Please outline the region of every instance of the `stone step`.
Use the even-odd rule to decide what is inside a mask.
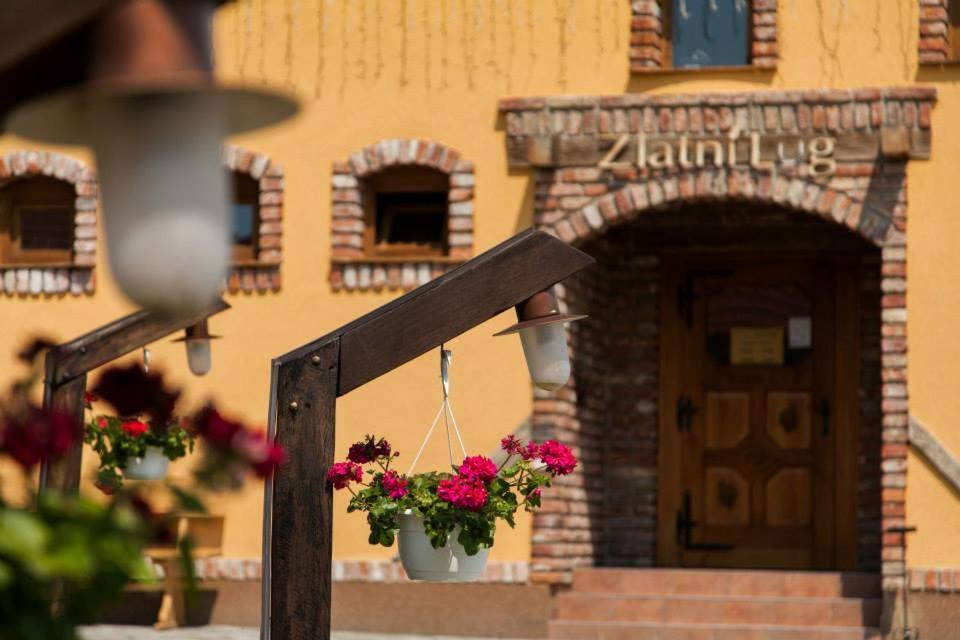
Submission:
[[[599,593],[568,592],[555,597],[553,619],[589,622],[708,624],[798,625],[817,627],[872,627],[880,624],[882,605],[881,599],[769,597],[750,596],[650,595],[626,595]]]
[[[883,640],[880,629],[823,627],[817,628],[777,625],[668,624],[648,624],[613,622],[581,622],[562,620],[554,620],[549,623],[549,635],[550,639],[577,640]]]
[[[878,598],[881,594],[881,580],[878,574],[839,572],[763,571],[741,570],[661,569],[645,569],[591,568],[574,571],[573,592],[604,593],[642,595],[686,595],[839,598]]]

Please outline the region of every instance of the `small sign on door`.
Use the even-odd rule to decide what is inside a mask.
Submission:
[[[790,317],[788,323],[788,346],[792,349],[807,349],[811,348],[812,342],[812,324],[810,316],[803,316],[799,317]]]
[[[784,361],[783,327],[735,327],[730,330],[730,362],[734,365],[768,364],[773,365],[782,365]]]

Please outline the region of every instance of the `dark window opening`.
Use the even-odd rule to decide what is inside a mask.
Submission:
[[[255,260],[258,238],[259,216],[259,182],[247,174],[233,173],[232,227],[233,241],[233,259],[238,262]]]
[[[382,172],[370,180],[365,196],[367,207],[367,253],[374,256],[395,257],[443,256],[448,254],[447,231],[448,191],[448,175],[435,170],[421,167],[397,167]]]
[[[664,0],[664,31],[666,43],[665,58],[671,61],[673,68],[690,68],[744,66],[750,64],[750,46],[751,20],[749,2],[745,0]]]
[[[960,2],[954,0],[948,4],[947,8],[949,25],[948,43],[950,59],[954,61],[960,61]]]
[[[25,264],[66,265],[72,263],[72,257],[75,231],[75,189],[71,184],[48,177],[35,177],[17,180],[0,189],[0,263],[8,265]]]

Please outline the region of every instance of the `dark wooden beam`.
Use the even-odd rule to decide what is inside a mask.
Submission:
[[[276,439],[290,454],[290,460],[274,474],[272,486],[272,525],[265,529],[264,544],[270,547],[270,565],[265,574],[264,585],[270,606],[262,615],[273,640],[328,640],[330,631],[333,502],[332,491],[326,481],[326,474],[333,462],[335,447],[335,415],[340,341],[334,338],[315,349],[309,356],[280,365],[277,374],[277,416]]]
[[[537,292],[547,288],[593,263],[593,258],[543,231],[524,231],[435,280],[321,338],[279,358],[280,362],[293,361],[314,350],[316,346],[336,337],[341,340],[340,374],[338,395],[343,395],[508,309]]]
[[[230,308],[229,304],[219,299],[209,310],[186,317],[161,317],[145,311],[136,312],[108,324],[67,343],[58,346],[53,352],[52,362],[48,360],[47,381],[55,385],[63,384],[73,377],[81,375],[164,337],[193,325],[201,320]]]

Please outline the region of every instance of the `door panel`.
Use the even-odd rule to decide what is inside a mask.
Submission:
[[[836,405],[837,323],[835,264],[801,260],[774,262],[728,260],[723,264],[678,263],[669,273],[677,292],[665,296],[664,306],[673,303],[678,314],[663,313],[664,360],[662,399],[676,407],[676,420],[663,424],[662,443],[662,516],[674,526],[661,558],[679,566],[767,568],[832,568],[839,564],[833,551],[836,515],[838,430],[846,434],[852,425],[832,425]],[[661,524],[661,534],[671,529]]]

